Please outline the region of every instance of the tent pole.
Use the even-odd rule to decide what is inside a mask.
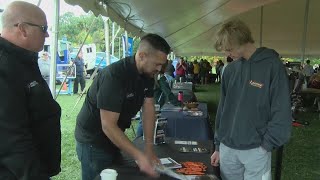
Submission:
[[[304,26],[302,40],[301,47],[302,53],[302,57],[301,61],[304,62],[305,58],[306,41],[307,30],[308,22],[309,8],[310,0],[306,0],[305,12],[304,19]]]
[[[125,57],[128,56],[128,34],[126,29],[125,34]]]
[[[119,47],[118,51],[119,55],[119,59],[121,59],[121,48],[120,50],[121,46],[122,37],[118,37],[119,43],[118,41],[119,45],[118,47]]]
[[[115,30],[115,22],[112,22],[112,43],[111,41],[112,45],[112,49],[111,53],[114,57],[114,44]]]
[[[262,43],[263,33],[263,17],[264,13],[263,9],[264,11],[264,6],[261,6],[260,11],[261,9],[260,14],[260,40],[259,38],[260,42],[259,46],[262,47]]]
[[[93,24],[96,22],[97,18],[95,18],[92,22],[89,28],[89,30],[86,35],[76,55],[77,58],[79,54],[82,49],[83,46],[86,41],[87,38],[93,27]],[[72,68],[72,65],[73,67],[75,63],[73,60],[72,64],[69,65],[67,71],[66,75],[63,79],[62,84],[65,83],[66,83],[67,80]],[[55,101],[58,97],[61,91],[63,86],[60,86],[60,87],[57,94],[56,93],[55,99]]]
[[[56,0],[54,4],[54,19],[52,29],[53,35],[51,43],[54,46],[50,46],[51,57],[49,82],[49,86],[53,97],[57,96],[56,95],[56,62],[58,46],[58,37],[59,19],[59,10],[60,0]]]
[[[106,50],[105,48],[106,58],[106,64],[107,66],[110,65],[110,45],[109,30],[109,19],[110,21],[109,17],[103,17],[104,22],[105,36],[105,46]]]
[[[38,7],[40,7],[40,5],[42,1],[43,0],[39,0],[37,4]]]

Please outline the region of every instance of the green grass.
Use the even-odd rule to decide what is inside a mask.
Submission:
[[[320,137],[319,139],[320,131],[320,122],[319,113],[304,113],[299,115],[299,119],[309,121],[310,125],[306,127],[293,127],[292,137],[290,141],[285,147],[283,156],[282,177],[283,180],[315,180],[320,179]],[[74,111],[71,111],[76,101],[78,96],[74,95],[72,96],[60,95],[57,100],[61,106],[62,110],[61,126],[62,132],[62,172],[57,176],[52,179],[55,180],[80,180],[81,169],[80,164],[77,158],[75,150],[74,128],[75,128],[76,117],[83,103],[84,97],[83,98],[76,107]],[[219,99],[219,85],[207,85],[205,86],[196,86],[196,95],[199,101],[208,103],[208,108],[212,123],[214,125],[215,114]],[[129,128],[126,132],[130,139],[133,139],[133,132]]]
[[[84,96],[73,111],[72,110],[79,96],[75,95],[70,96],[68,95],[61,95],[56,99],[60,105],[62,109],[61,123],[62,139],[62,172],[57,176],[52,179],[55,180],[81,180],[81,172],[80,163],[78,160],[75,149],[75,143],[74,132],[77,114],[82,106],[84,100]]]
[[[319,137],[320,133],[320,124],[319,113],[305,113],[300,115],[298,119],[302,120],[306,120],[310,122],[310,125],[306,127],[293,127],[292,137],[289,143],[285,146],[284,153],[282,179],[287,180],[300,179],[309,180],[316,180],[320,179],[320,141]]]

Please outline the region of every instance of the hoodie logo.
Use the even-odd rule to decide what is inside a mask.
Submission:
[[[253,86],[261,89],[264,85],[264,84],[252,81],[251,79],[249,83],[252,87]]]

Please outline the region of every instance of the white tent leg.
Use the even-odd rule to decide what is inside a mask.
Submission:
[[[56,96],[56,64],[58,41],[58,37],[59,19],[59,10],[60,0],[56,0],[54,4],[54,21],[52,28],[53,35],[51,44],[53,44],[50,46],[51,58],[50,74],[49,85],[53,98],[54,97]]]
[[[104,16],[103,20],[104,18],[104,22],[105,36],[105,43],[106,51],[105,49],[106,57],[106,64],[107,66],[110,65],[110,46],[109,31],[109,20],[111,20],[107,17],[105,18]]]
[[[261,6],[261,10],[260,13],[261,11],[260,16],[260,33],[259,42],[259,46],[262,47],[263,37],[263,17],[264,13],[263,9],[264,11],[264,6]]]
[[[112,49],[111,53],[114,57],[114,44],[115,30],[115,22],[112,22],[112,43],[111,41],[112,45]]]
[[[308,24],[309,7],[310,1],[311,0],[306,0],[305,12],[304,21],[304,26],[302,39],[301,48],[302,52],[302,56],[301,60],[303,63],[305,59],[306,39]]]

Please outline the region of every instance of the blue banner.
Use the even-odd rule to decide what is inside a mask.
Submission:
[[[133,54],[133,45],[134,41],[133,43],[133,39],[132,37],[128,37],[128,41],[127,43],[128,47],[126,47],[125,38],[125,36],[122,36],[123,53],[123,57],[132,56]],[[126,48],[127,50],[125,53]]]
[[[128,50],[127,54],[128,56],[132,56],[133,54],[133,42],[134,44],[133,39],[132,37],[128,37]]]

